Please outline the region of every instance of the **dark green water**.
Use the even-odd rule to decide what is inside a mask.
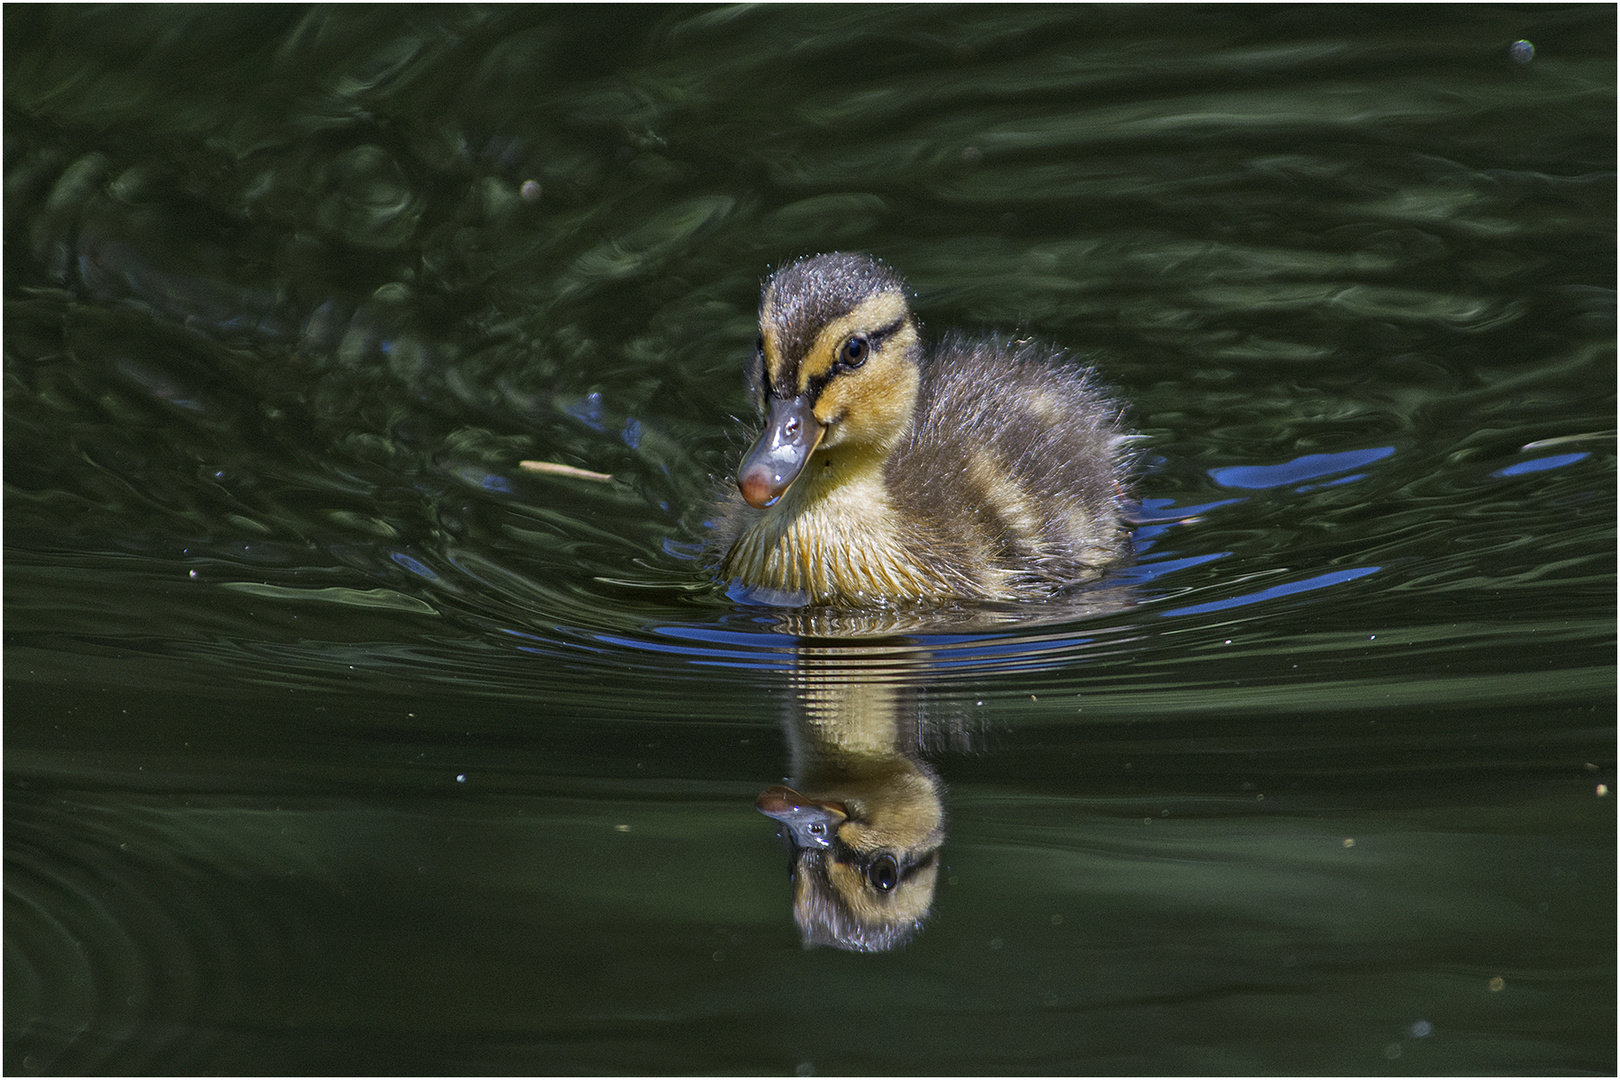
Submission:
[[[1615,747],[1615,8],[1522,7],[82,8],[5,8],[5,1070],[9,1073],[1603,1073],[1615,1071]],[[874,251],[912,281],[925,326],[1026,331],[1079,350],[1125,398],[1144,441],[1138,562],[1069,611],[1018,613],[996,630],[912,627],[905,670],[823,661],[831,685],[899,684],[943,794],[948,833],[930,922],[907,948],[875,956],[799,947],[783,850],[753,798],[785,777],[807,662],[770,612],[730,600],[701,561],[705,504],[751,436],[742,379],[760,278],[782,259],[837,248]],[[524,459],[612,473],[607,484],[527,472]]]

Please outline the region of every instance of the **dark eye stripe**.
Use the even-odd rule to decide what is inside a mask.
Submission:
[[[866,335],[870,348],[874,350],[881,348],[884,342],[896,333],[905,325],[906,320],[904,317],[887,326]]]
[[[903,866],[900,876],[901,881],[908,880],[923,870],[935,864],[937,857],[937,851],[931,851],[916,862]]]
[[[855,370],[836,362],[833,366],[813,377],[807,383],[805,393],[812,404],[818,399],[822,391],[830,381],[847,370]],[[868,345],[866,357],[870,357],[873,352],[880,349],[885,341],[899,331],[905,324],[906,318],[902,317],[891,324],[865,335]],[[843,346],[839,347],[839,354],[842,358]]]
[[[830,855],[833,861],[857,868],[863,877],[867,875],[871,865],[882,855],[864,856],[848,846],[840,837],[833,836]],[[938,855],[937,849],[928,852],[913,862],[905,862],[897,859],[899,870],[899,881],[907,881],[936,863]]]

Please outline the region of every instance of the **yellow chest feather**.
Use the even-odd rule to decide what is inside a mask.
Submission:
[[[915,538],[907,537],[878,474],[842,482],[796,485],[779,504],[763,512],[755,522],[741,532],[724,559],[725,574],[757,586],[803,594],[811,603],[879,603],[896,598],[941,598],[962,595],[962,583],[952,581],[942,567],[928,565],[916,555]]]

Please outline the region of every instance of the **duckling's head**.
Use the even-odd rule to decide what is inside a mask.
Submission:
[[[771,787],[759,796],[757,809],[785,825],[784,834],[793,848],[794,912],[804,943],[865,952],[886,951],[907,942],[921,928],[934,899],[938,873],[938,850],[944,838],[942,810],[937,781],[923,769],[909,769],[890,777],[881,789],[837,791],[811,797],[784,786]]]
[[[882,463],[911,419],[919,381],[920,338],[901,279],[872,257],[862,254],[831,253],[799,260],[779,268],[764,285],[759,316],[760,333],[750,375],[757,401],[766,413],[766,428],[743,462],[737,478],[747,503],[760,508],[774,505],[802,474],[814,454],[831,455],[857,463]]]

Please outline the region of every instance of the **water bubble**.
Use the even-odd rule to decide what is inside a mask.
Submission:
[[[1428,1021],[1424,1019],[1419,1019],[1410,1026],[1410,1034],[1415,1038],[1423,1038],[1429,1036],[1433,1030],[1433,1025]]]
[[[1527,40],[1522,39],[1514,42],[1509,48],[1509,54],[1512,60],[1521,64],[1527,64],[1533,60],[1535,51],[1533,44]]]

